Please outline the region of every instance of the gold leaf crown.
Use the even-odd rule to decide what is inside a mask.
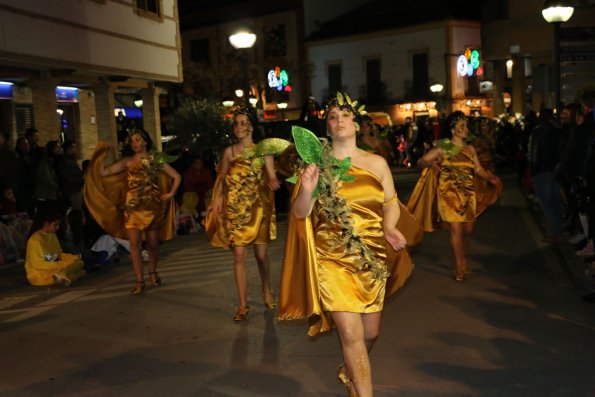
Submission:
[[[361,117],[367,113],[365,110],[365,105],[361,105],[358,107],[358,100],[352,100],[347,93],[342,92],[338,91],[335,98],[331,99],[327,104],[325,110],[327,115],[333,107],[338,107],[342,110],[346,109],[347,110],[354,114],[357,121],[361,120]]]

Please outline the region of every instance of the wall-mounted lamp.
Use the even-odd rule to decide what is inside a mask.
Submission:
[[[140,95],[136,95],[133,104],[138,108],[142,107],[143,105],[143,101],[141,96]]]
[[[512,59],[510,59],[506,61],[506,68],[507,78],[510,79],[512,78],[513,68],[513,64],[514,64]]]
[[[436,93],[442,92],[442,91],[444,88],[443,84],[437,82],[435,83],[434,83],[429,87],[431,92]]]

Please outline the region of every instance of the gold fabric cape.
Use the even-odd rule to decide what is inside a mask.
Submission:
[[[325,311],[322,306],[317,260],[315,236],[313,231],[312,216],[301,219],[297,218],[290,210],[288,230],[281,280],[279,299],[278,320],[309,319],[308,335],[314,336],[319,333],[331,330],[334,325],[330,313]],[[384,292],[385,298],[397,291],[405,282],[413,270],[413,263],[406,248],[397,252],[384,240],[386,251],[386,265],[390,276],[386,281]],[[401,215],[397,227],[405,236],[411,245],[418,243],[421,239],[422,233],[420,226],[400,203],[401,209]],[[298,180],[292,199],[292,204],[299,190],[300,180]]]
[[[101,176],[100,172],[102,163],[111,147],[108,142],[99,142],[90,162],[89,168],[85,177],[85,183],[83,193],[88,210],[99,225],[110,235],[127,240],[128,236],[126,230],[124,212],[124,206],[128,188],[126,171],[107,176]],[[162,204],[164,213],[164,220],[159,230],[159,239],[164,240],[171,240],[175,235],[175,201],[171,199]],[[167,174],[160,172],[159,179],[159,188],[161,192],[169,192],[171,188],[171,180]]]

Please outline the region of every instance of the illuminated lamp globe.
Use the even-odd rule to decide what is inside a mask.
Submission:
[[[435,83],[430,86],[430,91],[434,93],[436,93],[441,92],[444,88],[444,86],[440,83]]]
[[[254,97],[256,96],[250,95],[249,98],[249,103],[253,106],[255,106],[258,102],[258,98]]]
[[[561,22],[565,22],[569,20],[573,14],[574,9],[570,2],[566,1],[552,0],[546,0],[544,6],[542,10],[542,14],[544,18],[548,23]]]
[[[234,48],[239,49],[251,48],[254,44],[256,40],[256,36],[249,27],[245,26],[239,26],[229,37],[229,41]]]

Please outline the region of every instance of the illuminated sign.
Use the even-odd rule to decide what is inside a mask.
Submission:
[[[13,83],[9,82],[4,82],[0,81],[0,98],[4,99],[8,99],[13,98]]]
[[[78,102],[78,89],[74,87],[70,87],[58,86],[55,90],[56,100],[60,102]]]
[[[279,67],[275,67],[275,69],[271,69],[268,73],[267,77],[268,81],[269,87],[282,91],[291,92],[292,88],[289,84],[289,77],[287,71]]]
[[[473,50],[469,48],[466,48],[465,52],[457,58],[457,64],[456,66],[458,74],[463,77],[466,76],[470,77],[474,75],[480,76],[483,74],[483,70],[480,64],[480,54],[478,50]]]

